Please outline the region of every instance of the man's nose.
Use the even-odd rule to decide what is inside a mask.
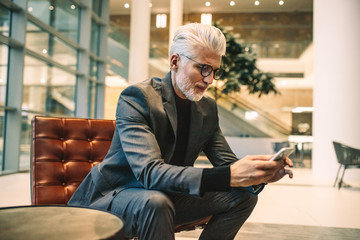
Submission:
[[[213,73],[212,73],[210,74],[209,75],[209,76],[203,78],[203,80],[206,84],[207,82],[207,85],[211,85],[213,82]]]

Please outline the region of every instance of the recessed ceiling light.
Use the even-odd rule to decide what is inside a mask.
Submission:
[[[230,6],[234,6],[235,5],[235,1],[230,1]]]
[[[49,8],[50,11],[54,10],[54,6],[50,5]]]
[[[71,9],[75,10],[74,9],[77,7],[75,5],[71,5]]]
[[[257,7],[260,3],[259,1],[255,1],[254,3]]]
[[[208,8],[211,4],[208,0],[205,4]]]
[[[130,4],[129,3],[125,3],[124,6],[125,8],[129,8],[130,6]]]
[[[279,1],[279,5],[283,5],[285,3],[283,2],[285,1],[281,0]]]

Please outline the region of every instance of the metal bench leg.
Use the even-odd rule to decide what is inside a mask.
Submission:
[[[344,174],[346,169],[347,169],[347,165],[344,165],[344,169],[340,180],[339,182],[338,189],[340,189],[342,185],[343,181]]]
[[[338,169],[335,181],[333,185],[334,188],[336,185],[336,181],[337,183],[339,173],[341,169],[342,166],[341,163]]]

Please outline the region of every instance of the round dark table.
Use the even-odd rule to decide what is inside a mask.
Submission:
[[[23,206],[19,207],[14,207],[0,208],[0,239],[4,239],[8,240],[15,239],[50,239],[54,240],[59,239],[64,239],[68,240],[75,239],[123,239],[123,223],[121,219],[115,215],[108,212],[80,207],[56,206]]]

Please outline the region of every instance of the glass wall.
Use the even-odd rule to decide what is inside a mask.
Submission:
[[[10,22],[10,10],[0,5],[0,34],[1,34],[5,36],[9,36]]]
[[[7,80],[7,72],[8,66],[7,68],[8,62],[8,46],[3,44],[0,44],[0,165],[2,165],[3,161],[3,157],[4,131],[5,123],[4,125],[5,107],[6,92]],[[8,33],[8,31],[5,32]]]
[[[75,92],[76,76],[72,74],[50,65],[45,62],[29,56],[25,56],[24,72],[23,97],[22,106],[23,110],[27,110],[33,112],[39,112],[49,114],[53,114],[71,116],[75,115],[75,98],[74,100]]]
[[[0,44],[0,106],[5,106],[6,93],[7,77],[7,72],[8,66],[7,68],[8,62],[8,46],[3,44]]]
[[[93,19],[91,26],[91,35],[90,48],[91,52],[92,52],[97,55],[99,54],[98,49],[99,51],[99,37],[100,27]]]
[[[57,31],[67,37],[77,42],[78,41],[79,15],[79,7],[73,1],[67,0],[28,0],[28,12],[46,24],[52,27]]]
[[[44,56],[48,57],[62,65],[70,67],[76,70],[77,54],[77,50],[66,43],[57,37],[43,30],[39,27],[31,22],[28,22],[26,32],[26,48]]]
[[[0,5],[0,174],[22,170],[28,170],[30,166],[31,128],[31,120],[36,115],[53,116],[103,118],[102,106],[96,106],[103,103],[102,94],[105,74],[100,74],[105,65],[105,54],[99,46],[104,46],[106,38],[99,37],[101,33],[106,32],[108,13],[108,0],[26,0],[1,0]],[[85,29],[88,25],[90,31],[81,31],[80,26]]]

